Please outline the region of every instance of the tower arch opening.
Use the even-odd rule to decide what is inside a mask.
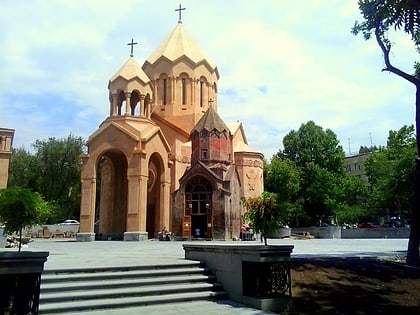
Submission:
[[[128,189],[127,172],[127,160],[124,154],[118,150],[110,150],[103,153],[97,162],[97,175],[96,190],[97,194],[96,198],[95,221],[95,231],[97,239],[114,240],[119,240],[123,239],[126,228],[127,206],[127,193]]]

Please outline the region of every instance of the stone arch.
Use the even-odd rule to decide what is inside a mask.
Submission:
[[[190,77],[187,72],[183,72],[179,74],[179,85],[178,85],[180,93],[179,94],[179,104],[186,106],[185,105],[191,104],[191,100],[192,90],[191,92],[192,86],[192,82]]]
[[[171,81],[167,74],[165,73],[161,73],[163,74],[160,74],[157,86],[157,95],[155,96],[157,100],[157,103],[161,105],[168,105],[170,101],[171,92]]]
[[[198,175],[190,178],[185,185],[185,216],[191,216],[191,226],[192,236],[196,238],[213,238],[213,210],[212,199],[214,187],[211,181],[203,175]]]
[[[140,99],[141,99],[141,92],[135,89],[131,92],[130,101],[130,112],[131,116],[140,116],[142,111]]]
[[[104,151],[97,161],[97,186],[96,190],[97,194],[95,220],[95,226],[96,238],[101,239],[123,239],[127,224],[126,220],[127,214],[127,198],[128,188],[127,171],[128,163],[124,153],[115,149]]]
[[[164,209],[164,190],[163,185],[165,185],[165,171],[163,161],[161,157],[158,153],[153,153],[149,159],[148,168],[147,193],[147,204],[146,225],[146,229],[149,238],[153,238],[156,233],[161,230],[164,226],[159,226],[164,223],[165,211],[168,211],[170,209]],[[169,229],[169,226],[165,226],[168,229]]]
[[[117,104],[116,102],[117,115],[120,116],[122,115],[122,109],[126,102],[126,98],[125,94],[123,90],[119,90],[117,94]]]
[[[208,102],[208,81],[206,77],[202,76],[201,76],[198,83],[199,84],[198,91],[198,96],[199,100],[198,105],[199,103],[200,107],[204,107],[207,108]]]

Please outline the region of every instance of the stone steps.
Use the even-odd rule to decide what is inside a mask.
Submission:
[[[166,303],[183,302],[199,300],[227,299],[227,294],[213,276],[197,262],[187,262],[174,265],[144,266],[97,268],[83,268],[60,270],[46,270],[42,275],[40,301],[40,314],[58,314],[89,311],[100,309],[118,309],[126,307],[141,306]]]

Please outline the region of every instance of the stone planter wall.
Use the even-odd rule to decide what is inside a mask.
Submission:
[[[0,314],[39,314],[39,299],[41,278],[41,274],[44,269],[44,264],[49,254],[48,252],[34,252],[24,251],[20,252],[14,251],[4,251],[0,253],[0,281],[2,288],[2,293],[0,296]]]
[[[292,245],[265,246],[259,245],[208,244],[184,244],[185,258],[202,262],[209,268],[228,293],[231,300],[264,310],[269,311],[279,312],[285,309],[291,302],[290,255],[293,249]]]

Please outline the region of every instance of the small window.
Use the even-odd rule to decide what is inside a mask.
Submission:
[[[167,79],[163,79],[163,96],[162,94],[163,100],[163,105],[166,105],[167,103]]]
[[[186,79],[184,78],[183,77],[181,82],[182,86],[182,104],[185,105],[186,103]]]
[[[208,150],[206,149],[202,149],[201,152],[201,159],[208,159]]]

